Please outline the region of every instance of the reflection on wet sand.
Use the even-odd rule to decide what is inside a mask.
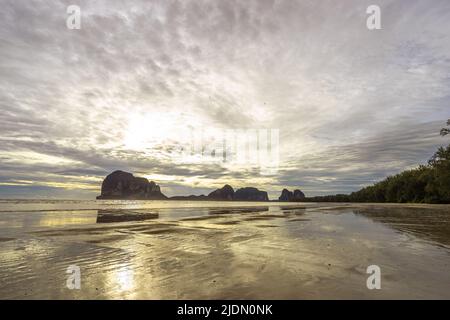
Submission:
[[[296,205],[289,206],[262,206],[226,208],[221,207],[140,209],[136,208],[83,213],[78,225],[70,223],[73,212],[38,213],[39,219],[25,218],[33,213],[0,216],[1,246],[0,298],[83,299],[229,299],[250,298],[254,299],[379,298],[450,298],[449,283],[450,250],[443,245],[448,244],[449,214],[444,210],[429,210],[382,206],[356,205]],[[366,286],[366,267],[372,264],[378,264],[382,271],[382,290],[368,290]],[[82,290],[70,290],[65,287],[67,267],[73,264],[80,266],[82,277]],[[49,221],[49,217],[56,217],[59,224],[40,224],[35,221]],[[61,224],[65,217],[69,220],[67,224]],[[427,234],[427,241],[423,241],[422,234]],[[25,219],[34,223],[24,224]],[[146,214],[158,214],[147,218]]]
[[[113,210],[115,209],[109,209],[105,210],[97,210],[97,218],[96,223],[112,223],[117,222],[136,221],[140,221],[158,218],[159,214],[156,212],[142,212],[129,210],[119,209]]]
[[[396,207],[392,208],[378,207],[371,207],[355,210],[355,213],[366,216],[375,221],[383,223],[401,232],[406,232],[418,237],[444,245],[450,246],[450,210],[447,208],[434,209],[426,208],[408,208]]]
[[[261,206],[259,207],[250,207],[238,208],[240,207],[234,208],[209,208],[209,214],[232,214],[251,213],[267,211],[269,210],[269,207],[265,206]]]

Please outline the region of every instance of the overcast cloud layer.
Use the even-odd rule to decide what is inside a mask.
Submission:
[[[308,195],[351,192],[397,172],[425,162],[438,146],[449,142],[438,131],[450,116],[450,4],[449,0],[339,1],[318,0],[190,1],[52,1],[2,0],[0,23],[0,197],[92,198],[98,193],[102,177],[117,168],[154,179],[167,195],[205,193],[226,183],[236,187],[250,185],[263,188],[275,199],[283,187],[299,187]],[[277,174],[263,175],[253,168],[223,166],[217,163],[181,163],[171,158],[171,151],[188,126],[196,128],[274,128],[280,130],[280,164]],[[382,30],[368,30],[366,9],[371,3],[381,6]],[[79,5],[82,13],[80,31],[66,28],[66,7],[72,4]]]

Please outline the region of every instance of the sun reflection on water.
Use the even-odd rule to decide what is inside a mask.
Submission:
[[[115,272],[114,277],[116,282],[117,282],[120,291],[129,291],[133,289],[134,287],[134,274],[133,269],[129,266],[122,266]]]

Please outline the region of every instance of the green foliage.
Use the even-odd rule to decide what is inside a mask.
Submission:
[[[427,165],[422,165],[415,169],[405,171],[396,175],[388,177],[386,179],[371,186],[366,187],[349,195],[335,195],[307,198],[306,201],[325,202],[383,202],[404,203],[408,202],[419,203],[450,203],[450,145],[446,147],[440,147],[429,161]]]
[[[441,135],[444,136],[450,133],[450,129],[446,128],[442,128],[440,132]],[[450,118],[447,122],[447,126],[450,126]]]
[[[428,165],[422,165],[415,169],[405,171],[396,175],[388,177],[384,180],[346,196],[341,194],[306,198],[305,201],[316,202],[384,202],[403,203],[407,202],[420,203],[450,203],[450,145],[446,147],[440,147],[428,162]],[[443,136],[450,134],[450,128],[444,128],[439,132]],[[447,126],[450,126],[450,118],[447,122]]]

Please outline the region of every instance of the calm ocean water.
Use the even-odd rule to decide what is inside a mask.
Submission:
[[[217,207],[236,207],[261,205],[268,206],[291,205],[296,205],[292,203],[262,202],[247,202],[213,201],[169,201],[151,200],[147,201],[143,200],[46,200],[0,199],[0,212],[15,211],[46,211],[55,210],[59,211],[66,210],[93,210],[115,208],[129,209],[172,208]]]

